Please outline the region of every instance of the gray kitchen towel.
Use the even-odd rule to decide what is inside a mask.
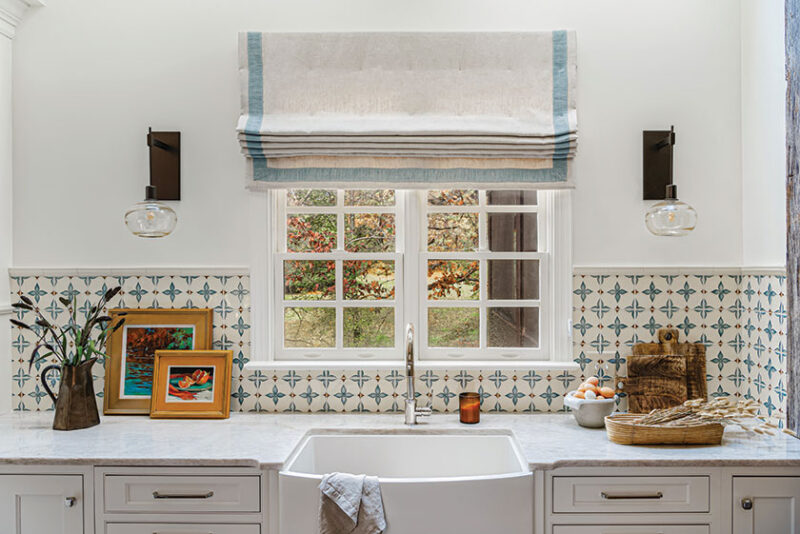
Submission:
[[[319,487],[321,493],[320,500],[319,522],[320,534],[378,534],[386,530],[386,524],[379,482],[377,477],[371,477],[341,473],[332,473],[324,476]]]

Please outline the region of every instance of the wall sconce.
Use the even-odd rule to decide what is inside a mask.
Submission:
[[[180,200],[180,132],[154,132],[149,128],[147,136],[150,160],[150,185],[146,186],[145,199],[128,209],[123,218],[127,227],[137,237],[154,238],[165,237],[173,231],[177,222],[177,215],[172,208],[158,201],[161,200]]]
[[[694,230],[697,220],[697,212],[689,205],[677,199],[677,186],[673,184],[673,148],[675,144],[674,126],[668,131],[643,131],[643,200],[661,200],[648,209],[645,216],[646,227],[655,236],[683,236]]]

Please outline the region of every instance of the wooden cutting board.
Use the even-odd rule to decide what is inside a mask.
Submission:
[[[646,413],[654,409],[675,406],[690,399],[707,398],[706,365],[705,346],[697,343],[679,343],[679,331],[675,329],[661,329],[658,333],[658,343],[640,343],[634,345],[632,355],[628,361],[628,377],[625,381],[625,390],[628,397],[629,411],[633,413]]]

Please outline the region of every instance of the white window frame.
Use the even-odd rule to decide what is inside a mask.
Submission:
[[[455,208],[448,206],[426,207],[426,191],[396,190],[396,207],[304,207],[297,210],[305,213],[329,211],[338,214],[337,251],[323,257],[336,260],[338,267],[344,259],[390,259],[395,261],[396,290],[395,297],[395,346],[391,348],[344,348],[338,328],[336,349],[282,348],[283,308],[294,306],[337,306],[337,325],[342,318],[341,305],[374,307],[378,300],[344,301],[341,294],[341,269],[337,269],[337,293],[335,301],[289,301],[283,305],[283,259],[321,259],[318,253],[285,253],[285,235],[278,235],[286,216],[285,191],[275,190],[264,193],[251,193],[250,216],[253,241],[251,251],[251,310],[253,324],[249,368],[358,367],[398,368],[403,362],[402,333],[407,322],[417,325],[417,358],[424,367],[479,367],[486,364],[496,367],[561,367],[572,362],[572,253],[571,190],[539,190],[537,206],[470,206]],[[435,301],[434,306],[486,306],[485,262],[489,259],[540,259],[540,346],[536,348],[500,348],[452,349],[427,347],[427,288],[419,282],[426,279],[427,259],[474,259],[476,255],[480,258],[481,296],[479,301]],[[538,211],[538,240],[540,253],[509,253],[489,252],[484,241],[477,253],[430,253],[424,250],[427,233],[425,216],[429,211],[479,213],[482,241],[487,240],[488,213]],[[368,213],[394,212],[396,228],[396,253],[344,253],[344,211]],[[492,301],[492,305],[519,307],[520,300]],[[483,334],[486,314],[481,314],[481,338]],[[344,191],[338,190],[339,205]],[[480,190],[481,200],[485,198],[485,190]],[[532,305],[537,301],[521,301]]]
[[[287,216],[291,214],[332,214],[337,216],[337,231],[336,248],[332,253],[298,252],[287,252],[286,232],[282,231],[276,236],[275,265],[272,307],[276,312],[275,331],[273,352],[276,361],[345,360],[375,361],[380,360],[398,360],[401,349],[403,322],[403,299],[398,297],[398,289],[403,287],[403,256],[400,245],[404,242],[403,195],[395,193],[395,206],[344,206],[344,190],[336,190],[338,203],[334,206],[286,207],[286,190],[275,191],[274,209],[277,214],[278,228],[283,230]],[[312,307],[336,308],[335,348],[315,348],[283,347],[284,309],[294,307]],[[333,260],[336,264],[336,294],[333,300],[318,300],[288,301],[283,299],[284,289],[283,262],[288,260],[314,260],[318,261]],[[344,260],[378,260],[393,261],[395,269],[395,298],[375,300],[345,300],[343,293],[343,264]],[[344,307],[352,308],[361,307],[386,307],[394,309],[394,347],[348,348],[344,346],[343,316]],[[345,213],[394,214],[396,253],[354,253],[345,251]]]
[[[473,252],[430,252],[425,249],[425,240],[413,247],[419,251],[417,260],[408,261],[407,269],[417,265],[417,282],[410,284],[419,294],[419,314],[410,322],[420,325],[419,356],[420,361],[485,360],[549,360],[548,348],[551,316],[541,303],[547,302],[550,291],[549,274],[550,262],[547,209],[547,203],[533,205],[489,206],[487,202],[487,190],[479,190],[479,205],[449,206],[427,206],[425,190],[411,192],[419,207],[418,231],[413,233],[420,236],[427,236],[427,215],[438,213],[465,213],[478,215],[479,237],[478,250]],[[488,310],[492,307],[533,307],[539,309],[539,347],[517,347],[496,348],[488,347],[487,330]],[[436,259],[479,261],[479,296],[478,300],[427,299],[427,261]],[[488,260],[539,260],[539,284],[540,298],[535,300],[488,300]],[[479,308],[479,346],[474,348],[450,347],[431,347],[427,345],[428,323],[428,311],[432,308],[458,308]],[[493,252],[489,250],[488,219],[490,213],[537,213],[537,252]]]

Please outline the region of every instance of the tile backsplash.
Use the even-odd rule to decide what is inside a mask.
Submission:
[[[707,376],[710,396],[742,396],[759,400],[763,416],[783,421],[785,400],[786,319],[785,276],[781,274],[702,274],[656,274],[633,269],[582,271],[573,277],[573,358],[580,370],[568,369],[458,369],[427,370],[417,374],[417,392],[429,398],[436,411],[456,411],[459,391],[476,390],[483,396],[483,411],[512,412],[563,411],[563,395],[585,377],[596,373],[607,386],[626,374],[626,359],[634,343],[653,340],[659,327],[679,328],[683,340],[705,343],[707,350]],[[401,370],[335,369],[244,369],[250,354],[251,309],[249,275],[235,272],[156,271],[93,273],[44,271],[40,275],[29,270],[11,272],[12,303],[22,294],[29,296],[51,321],[66,321],[66,311],[56,297],[77,295],[79,308],[109,287],[122,284],[123,290],[113,306],[133,308],[210,308],[214,309],[213,348],[234,350],[234,361],[231,408],[235,411],[282,412],[350,411],[399,412],[405,390],[405,380]],[[13,406],[20,411],[52,410],[52,403],[40,383],[37,365],[29,373],[27,361],[34,341],[32,333],[13,328],[11,345]],[[103,387],[103,367],[95,365],[95,387],[101,399]],[[619,405],[625,408],[624,395]]]

